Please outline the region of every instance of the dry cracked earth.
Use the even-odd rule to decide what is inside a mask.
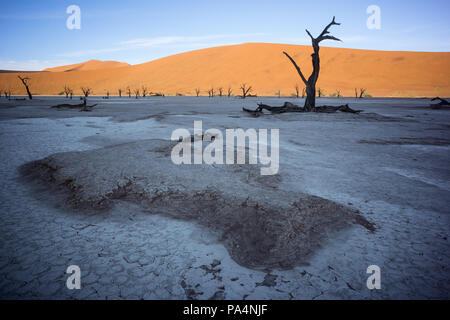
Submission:
[[[0,100],[0,168],[2,179],[0,190],[0,299],[386,299],[448,298],[450,294],[449,265],[449,213],[450,171],[448,167],[450,152],[450,113],[446,110],[430,110],[425,99],[391,99],[349,100],[350,105],[366,111],[360,115],[344,114],[286,114],[254,118],[240,111],[243,105],[253,107],[258,100],[220,99],[174,97],[133,100],[113,98],[107,101],[91,98],[99,105],[90,112],[51,109],[52,105],[65,102],[59,97],[38,97],[31,102]],[[262,177],[255,165],[176,166],[170,161],[171,133],[176,127],[192,130],[193,120],[202,120],[204,128],[280,128],[280,172],[275,176]],[[81,270],[81,290],[69,290],[66,286],[68,265],[78,265]],[[366,285],[369,265],[378,265],[381,270],[382,290],[369,290]],[[282,99],[260,98],[272,105],[282,104]]]

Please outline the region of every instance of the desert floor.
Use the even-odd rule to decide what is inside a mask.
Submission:
[[[362,114],[284,114],[254,118],[242,111],[242,106],[256,107],[256,102],[278,105],[295,99],[260,98],[240,99],[235,98],[175,97],[137,99],[89,97],[88,104],[99,103],[91,112],[49,108],[60,103],[78,103],[60,97],[36,97],[31,101],[10,101],[0,98],[0,298],[155,299],[373,299],[450,298],[450,292],[450,211],[450,110],[429,110],[429,101],[418,99],[318,99],[318,105],[349,103],[352,108],[365,110]],[[169,161],[171,132],[178,127],[192,130],[194,120],[203,120],[203,128],[280,128],[280,173],[272,178],[260,178],[250,166],[175,166]],[[251,238],[252,234],[265,234],[261,228],[270,218],[269,231],[285,229],[283,210],[298,193],[301,197],[316,196],[339,204],[374,226],[375,230],[349,220],[342,227],[334,217],[320,225],[307,220],[300,231],[316,230],[314,243],[302,240],[312,247],[307,251],[301,242],[298,248],[309,252],[304,258],[289,251],[294,257],[282,268],[268,262],[280,252],[267,252],[268,260],[252,261],[253,253],[232,246],[248,238],[227,237],[221,229],[198,218],[184,219],[183,215],[207,208],[221,212],[214,203],[223,204],[225,215],[245,220],[243,225],[250,240],[247,247],[270,246],[275,238]],[[251,230],[252,220],[236,213],[245,210],[232,204],[247,198],[271,214],[255,222],[255,231]],[[24,177],[24,165],[43,158],[54,174],[52,182],[45,183],[34,176],[46,173],[28,165],[30,177]],[[68,265],[78,265],[81,269],[81,290],[67,290],[66,284]],[[377,264],[381,269],[381,290],[368,290],[366,268]],[[76,207],[74,203],[91,204],[107,198],[112,202],[107,208]],[[157,201],[137,197],[137,186],[148,193],[155,192],[161,195]],[[162,189],[166,186],[180,190],[180,198],[167,198]],[[213,198],[197,197],[209,190],[217,190]],[[279,216],[281,227],[273,224]]]

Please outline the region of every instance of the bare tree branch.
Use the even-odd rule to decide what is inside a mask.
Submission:
[[[306,79],[301,71],[301,69],[300,68],[289,54],[285,52],[282,53],[285,54],[292,63],[296,69],[302,80],[305,84],[307,84],[307,80]]]

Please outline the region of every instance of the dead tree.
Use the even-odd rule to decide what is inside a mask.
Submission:
[[[210,88],[212,89],[208,90],[209,97],[211,98],[215,96],[215,93],[214,88]]]
[[[31,79],[27,77],[21,78],[23,77],[18,76],[18,77],[21,81],[25,87],[28,95],[29,99],[32,100],[32,95],[29,88],[29,83],[27,82]]]
[[[219,96],[222,97],[223,95],[223,88],[221,87],[218,88],[219,94]]]
[[[318,97],[320,98],[324,96],[324,93],[322,89],[320,87],[318,90]]]
[[[200,91],[200,89],[198,88],[196,88],[195,91],[197,97],[199,97]]]
[[[142,88],[142,97],[145,98],[147,94],[148,90],[148,89],[147,87],[143,85]]]
[[[244,99],[248,96],[252,89],[252,86],[249,86],[247,87],[246,83],[243,83],[240,88],[242,92],[241,98],[242,97]]]
[[[255,110],[251,110],[244,107],[243,111],[247,112],[255,116],[263,115],[263,109],[273,114],[277,114],[289,112],[313,112],[332,113],[338,111],[359,114],[363,110],[353,110],[348,105],[334,106],[322,106],[316,107],[315,103],[316,97],[316,84],[318,80],[320,69],[319,45],[322,40],[329,40],[342,41],[334,36],[329,35],[329,30],[332,25],[341,25],[335,22],[335,17],[333,17],[332,22],[326,26],[320,35],[315,39],[307,29],[306,31],[312,41],[312,46],[315,52],[311,55],[312,59],[313,70],[307,81],[300,68],[292,57],[284,51],[283,54],[291,61],[305,85],[306,97],[305,103],[303,107],[287,102],[282,106],[278,107],[269,106],[264,104],[258,104],[258,108]],[[321,97],[322,93],[319,87],[319,94]]]
[[[86,97],[86,98],[92,93],[92,89],[89,87],[81,87],[81,89],[83,93],[84,97]]]
[[[306,93],[306,89],[305,86],[302,90],[302,98],[305,98]]]
[[[118,89],[119,98],[123,97],[122,96],[122,89]]]
[[[69,94],[71,101],[73,96],[73,91],[71,88]]]
[[[355,89],[355,97],[357,100],[358,96],[358,91],[356,87]]]
[[[63,91],[65,95],[66,98],[68,98],[71,91],[70,87],[66,85],[64,87],[64,91]]]
[[[295,92],[296,98],[299,98],[299,86],[297,85],[295,86],[295,90],[296,94]]]
[[[314,111],[315,106],[316,90],[316,84],[318,80],[320,70],[319,43],[325,40],[329,40],[342,41],[334,36],[329,35],[329,30],[331,26],[341,24],[335,22],[335,16],[332,21],[329,25],[327,25],[320,35],[315,39],[307,29],[306,31],[312,41],[312,46],[314,50],[312,57],[313,72],[307,80],[303,74],[300,68],[295,61],[290,55],[285,52],[283,52],[286,56],[291,62],[294,66],[298,73],[300,77],[306,86],[306,92],[307,96],[304,107],[308,111]]]
[[[127,90],[128,97],[131,98],[131,91],[130,87],[127,87],[126,91]]]
[[[136,99],[138,99],[140,94],[140,90],[138,89],[134,89],[134,92],[133,90]]]
[[[227,92],[227,96],[230,97],[231,97],[232,93],[232,91],[231,87],[229,87]]]
[[[342,97],[341,92],[342,91],[338,89],[337,92],[337,98],[341,98]]]
[[[366,90],[365,88],[361,88],[360,91],[359,99],[360,97],[360,99],[364,98]]]

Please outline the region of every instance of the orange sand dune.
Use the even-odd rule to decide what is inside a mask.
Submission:
[[[129,66],[128,63],[113,61],[90,60],[85,62],[81,63],[63,66],[51,68],[44,69],[43,71],[56,72],[80,71],[93,70],[97,70]]]
[[[281,52],[286,51],[295,58],[307,78],[312,70],[311,59],[312,48],[308,46],[256,43],[248,43],[239,45],[216,47],[179,54],[138,65],[92,70],[80,68],[70,72],[46,72],[30,73],[32,92],[36,94],[60,94],[65,84],[71,86],[77,95],[81,93],[80,86],[91,86],[95,95],[104,95],[108,89],[115,96],[120,88],[125,91],[126,87],[139,88],[144,85],[154,92],[162,92],[168,95],[180,94],[194,95],[196,88],[200,88],[203,96],[212,87],[232,88],[234,94],[238,94],[240,84],[245,82],[254,88],[253,92],[259,95],[273,95],[279,91],[286,97],[294,93],[296,84],[303,85],[292,64]],[[371,96],[400,97],[450,96],[450,53],[394,52],[361,50],[323,47],[321,51],[321,69],[318,85],[328,95],[340,90],[344,96],[354,96],[354,88],[365,88]],[[15,73],[0,73],[0,89],[9,88],[13,90],[13,94],[26,94]]]

